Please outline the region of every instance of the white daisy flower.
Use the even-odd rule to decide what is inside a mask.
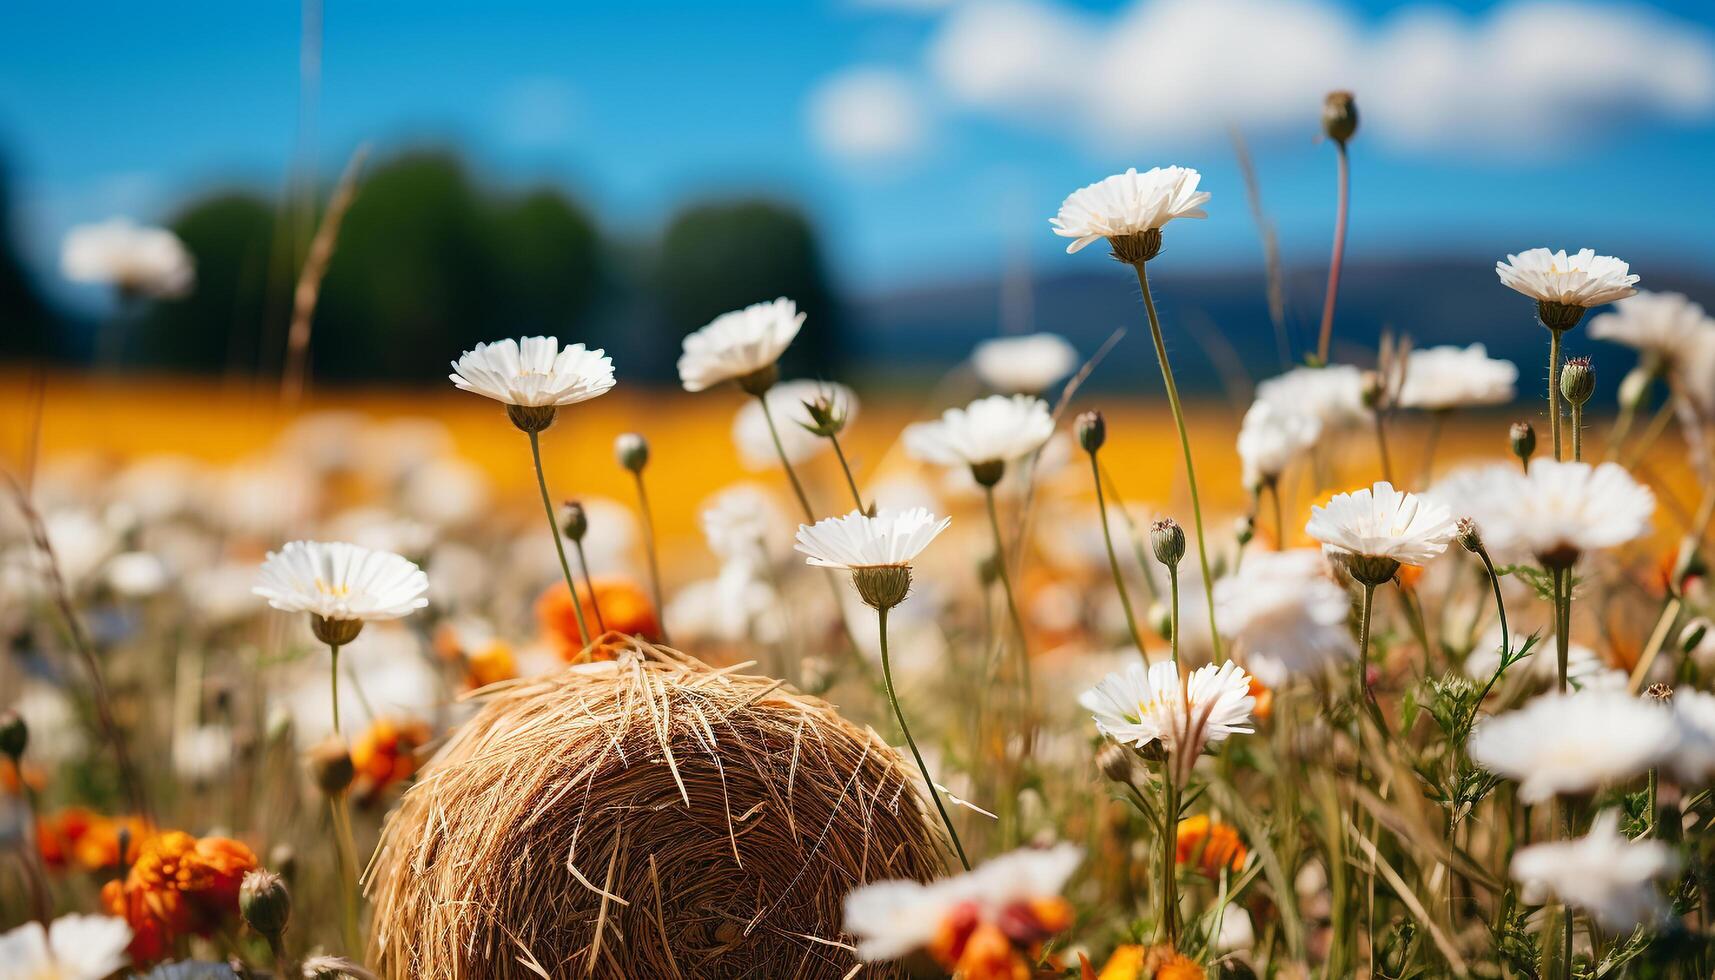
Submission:
[[[989,387],[1002,393],[1039,395],[1056,382],[1072,373],[1080,365],[1077,351],[1061,336],[1050,333],[1037,333],[1028,335],[996,338],[980,342],[973,351],[971,361],[976,374]]]
[[[1023,849],[997,857],[966,873],[925,884],[907,880],[880,881],[853,890],[845,900],[844,930],[858,938],[858,957],[868,962],[896,959],[929,946],[954,913],[971,915],[979,922],[998,924],[1005,916],[1018,915],[1034,918],[1031,907],[1041,901],[1057,899],[1081,861],[1082,851],[1071,844],[1062,844],[1046,849]]]
[[[1284,413],[1309,415],[1321,421],[1325,433],[1368,422],[1371,413],[1364,401],[1363,372],[1351,365],[1329,365],[1324,367],[1299,367],[1262,382],[1256,388],[1256,401],[1269,403]]]
[[[1511,876],[1523,885],[1521,898],[1531,904],[1545,904],[1553,899],[1588,911],[1602,929],[1612,933],[1628,933],[1640,925],[1661,925],[1670,913],[1654,881],[1675,872],[1680,864],[1667,843],[1651,840],[1629,840],[1620,833],[1617,813],[1608,809],[1596,817],[1587,835],[1575,840],[1540,843],[1523,848],[1515,854],[1510,867]]]
[[[1457,517],[1467,517],[1475,522],[1493,559],[1500,564],[1510,564],[1528,560],[1534,556],[1512,547],[1511,518],[1513,499],[1519,491],[1522,475],[1518,463],[1486,462],[1457,467],[1448,471],[1424,495],[1446,507]]]
[[[139,226],[125,218],[116,218],[100,223],[71,228],[62,244],[61,271],[70,281],[112,286],[122,293],[159,298],[181,297],[191,291],[195,278],[194,260],[180,239],[172,232],[163,228]]]
[[[795,465],[813,458],[828,449],[830,441],[805,427],[815,423],[805,405],[825,397],[848,422],[857,416],[858,400],[851,388],[838,383],[804,380],[794,380],[773,385],[763,396],[774,419],[780,442],[780,448],[789,462]],[[762,405],[758,399],[749,399],[735,414],[732,429],[732,437],[744,466],[752,471],[768,470],[779,466],[780,462]]]
[[[1551,251],[1545,248],[1534,248],[1516,255],[1508,254],[1506,262],[1497,262],[1496,271],[1504,285],[1539,302],[1582,308],[1597,307],[1634,295],[1640,276],[1630,273],[1626,262],[1610,256],[1599,256],[1589,248],[1569,255],[1565,250]]]
[[[1043,446],[1053,434],[1054,423],[1046,401],[1027,395],[993,395],[971,402],[966,408],[947,409],[937,421],[914,423],[905,429],[903,439],[907,453],[924,462],[949,466],[978,466],[1004,464],[1028,455]]]
[[[1193,760],[1207,745],[1224,740],[1229,734],[1253,732],[1249,724],[1256,700],[1250,693],[1250,676],[1235,663],[1207,664],[1191,672],[1183,681],[1174,662],[1166,659],[1147,668],[1135,662],[1122,671],[1112,673],[1080,697],[1079,705],[1092,712],[1098,731],[1115,741],[1141,748],[1159,740],[1168,751]]]
[[[1253,403],[1244,417],[1237,439],[1237,449],[1242,462],[1243,480],[1247,487],[1255,487],[1278,478],[1291,463],[1312,448],[1321,434],[1323,425],[1317,416],[1283,408],[1273,401],[1258,400]]]
[[[1488,357],[1484,344],[1478,343],[1463,348],[1452,345],[1413,349],[1407,357],[1404,380],[1398,395],[1398,404],[1403,407],[1431,410],[1443,410],[1461,407],[1504,404],[1513,400],[1518,372],[1516,366],[1508,361]]]
[[[1215,582],[1216,619],[1223,636],[1231,638],[1235,652],[1260,680],[1272,687],[1281,686],[1296,677],[1318,674],[1329,666],[1353,660],[1358,653],[1348,625],[1351,602],[1347,592],[1331,579],[1325,555],[1313,548],[1249,554],[1236,573]]]
[[[796,535],[796,550],[806,555],[808,565],[845,569],[908,567],[930,542],[950,524],[950,517],[938,519],[926,509],[916,508],[902,512],[880,511],[874,518],[855,510],[843,517],[828,518],[811,525],[800,525]]]
[[[293,541],[266,556],[254,593],[268,600],[271,607],[288,612],[306,612],[321,620],[367,622],[397,619],[426,606],[427,577],[416,565],[399,555],[341,542]]]
[[[1497,515],[1496,528],[1483,528],[1485,535],[1494,535],[1506,547],[1528,553],[1550,567],[1569,567],[1584,552],[1618,546],[1648,535],[1655,504],[1653,493],[1633,479],[1624,467],[1610,461],[1593,467],[1588,463],[1539,459],[1532,461],[1528,473],[1513,476],[1515,491],[1501,497],[1502,512]]]
[[[1349,561],[1353,558],[1389,559],[1398,563],[1421,565],[1441,554],[1456,532],[1456,521],[1450,510],[1439,502],[1396,489],[1384,481],[1354,492],[1337,494],[1324,505],[1314,506],[1305,531],[1329,552]]]
[[[561,407],[598,397],[614,387],[615,381],[611,359],[600,349],[590,350],[580,343],[560,349],[558,338],[537,336],[478,345],[453,363],[454,372],[448,377],[457,387],[512,406],[531,408]]]
[[[783,297],[770,302],[759,303],[724,314],[684,338],[677,368],[684,390],[698,392],[729,380],[742,380],[766,373],[766,383],[758,383],[758,391],[772,384],[776,362],[798,333],[805,319],[805,314],[798,312],[794,302]]]
[[[6,977],[18,980],[102,980],[124,968],[129,962],[128,946],[132,939],[132,929],[123,919],[106,916],[71,914],[55,919],[45,931],[39,922],[29,922],[0,935],[0,962]]]
[[[1701,306],[1679,293],[1640,291],[1633,296],[1616,301],[1613,310],[1593,318],[1589,326],[1589,335],[1593,338],[1616,342],[1657,358],[1663,364],[1676,364],[1693,344],[1715,333],[1715,321]]]
[[[765,568],[783,549],[786,529],[791,526],[772,492],[757,484],[739,482],[720,491],[704,502],[700,515],[700,521],[709,549],[725,563],[740,562],[757,569]]]
[[[1599,689],[1566,694],[1548,694],[1535,698],[1518,709],[1485,719],[1476,728],[1469,741],[1470,756],[1487,770],[1518,782],[1520,799],[1527,803],[1541,803],[1558,794],[1585,794],[1611,783],[1635,777],[1671,758],[1680,737],[1679,724],[1670,710],[1619,691]]]
[[[1207,214],[1201,207],[1212,195],[1197,190],[1201,175],[1193,169],[1171,166],[1140,173],[1134,168],[1079,189],[1065,199],[1056,217],[1049,221],[1057,236],[1075,239],[1066,249],[1073,254],[1098,239],[1137,235],[1160,228],[1175,218],[1204,218]]]

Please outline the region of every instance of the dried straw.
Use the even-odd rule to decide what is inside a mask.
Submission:
[[[943,871],[944,855],[911,770],[873,731],[856,728],[824,701],[794,693],[772,679],[713,669],[675,651],[633,640],[617,662],[570,668],[559,675],[490,687],[482,710],[453,736],[387,821],[366,885],[374,906],[370,958],[383,977],[847,978],[860,972],[849,939],[840,929],[842,899],[854,886],[886,878],[930,879]],[[863,967],[863,976],[901,976],[890,966]]]

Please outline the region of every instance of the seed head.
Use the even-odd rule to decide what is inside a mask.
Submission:
[[[1325,98],[1322,117],[1322,123],[1325,134],[1337,143],[1344,144],[1352,138],[1358,126],[1359,118],[1352,92],[1338,90],[1329,92]]]
[[[1154,554],[1158,561],[1170,568],[1176,568],[1185,555],[1186,547],[1186,537],[1183,529],[1173,518],[1163,518],[1153,522],[1151,529],[1151,543]]]
[[[640,433],[628,432],[617,437],[614,445],[616,459],[623,468],[634,473],[639,473],[647,466],[650,451],[648,442]]]
[[[1514,456],[1527,465],[1536,448],[1537,442],[1536,434],[1532,425],[1529,421],[1513,422],[1509,430],[1509,438],[1511,450]]]
[[[1076,417],[1075,430],[1079,444],[1086,452],[1094,454],[1104,445],[1106,436],[1105,419],[1100,411],[1087,411]]]
[[[1655,702],[1664,704],[1672,701],[1673,689],[1670,685],[1663,683],[1655,683],[1645,690],[1645,697]]]
[[[248,872],[243,878],[239,893],[239,908],[246,923],[259,934],[276,942],[287,926],[291,913],[291,897],[286,884],[280,876],[270,871],[258,869]]]
[[[581,542],[589,528],[587,513],[578,501],[569,501],[563,505],[561,513],[561,532],[569,539],[575,542]]]
[[[1576,407],[1580,407],[1590,399],[1594,392],[1596,384],[1595,374],[1589,357],[1574,357],[1566,360],[1561,372],[1560,383],[1561,395]]]

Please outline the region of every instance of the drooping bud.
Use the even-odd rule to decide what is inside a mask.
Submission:
[[[539,433],[552,425],[556,418],[557,410],[556,406],[533,406],[507,405],[508,417],[519,430],[528,433]]]
[[[1158,561],[1170,568],[1176,568],[1185,555],[1186,547],[1186,537],[1182,527],[1172,518],[1163,518],[1151,523],[1151,543],[1154,554]]]
[[[1323,132],[1331,139],[1342,144],[1348,142],[1354,135],[1359,123],[1359,118],[1352,92],[1337,90],[1328,93],[1325,97],[1322,116]]]
[[[1561,370],[1560,383],[1561,394],[1575,407],[1580,407],[1589,400],[1595,391],[1596,379],[1590,358],[1586,357],[1574,357],[1566,360]]]
[[[21,715],[15,710],[9,709],[0,714],[0,751],[16,765],[23,754],[28,744],[28,727]]]
[[[1456,539],[1468,552],[1480,555],[1484,553],[1484,545],[1481,537],[1480,530],[1474,520],[1468,517],[1461,517],[1456,524]]]
[[[860,596],[867,605],[878,610],[890,609],[902,602],[909,593],[911,582],[911,571],[909,566],[899,565],[858,567],[852,569],[853,581]]]
[[[336,737],[331,737],[308,750],[306,757],[307,766],[313,782],[321,792],[330,797],[339,795],[349,787],[355,776],[354,764],[345,744]]]
[[[311,620],[312,632],[319,641],[330,646],[344,646],[354,641],[361,632],[365,622],[360,619],[332,619],[312,614]]]
[[[569,501],[562,506],[560,524],[561,530],[565,537],[575,542],[581,542],[589,528],[587,513],[578,501]]]
[[[1132,750],[1118,743],[1108,742],[1096,755],[1097,766],[1107,779],[1117,782],[1134,782],[1138,773]]]
[[[1537,439],[1533,425],[1528,421],[1513,422],[1509,430],[1509,440],[1512,454],[1527,466],[1536,449]]]
[[[828,391],[820,391],[815,399],[804,400],[802,403],[810,419],[808,423],[800,422],[801,427],[815,435],[825,438],[831,438],[842,432],[849,418],[849,411]]]
[[[649,444],[641,434],[630,432],[620,434],[616,439],[614,447],[616,459],[623,468],[634,473],[640,473],[647,465],[649,458]]]
[[[248,872],[243,878],[239,893],[239,909],[246,923],[260,935],[276,945],[289,923],[291,912],[291,897],[285,881],[278,875],[270,871],[258,869]]]
[[[1075,421],[1075,431],[1079,444],[1086,452],[1094,454],[1104,445],[1106,435],[1105,420],[1101,412],[1092,410],[1080,414]]]
[[[992,488],[1004,477],[1006,464],[1002,459],[970,464],[970,470],[974,480],[983,488]]]

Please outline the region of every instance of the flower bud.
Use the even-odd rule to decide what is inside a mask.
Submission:
[[[581,542],[588,530],[588,518],[584,509],[578,501],[570,501],[563,505],[561,513],[561,530],[565,537],[575,542]]]
[[[1560,383],[1561,394],[1575,407],[1580,407],[1590,399],[1594,392],[1596,384],[1595,374],[1589,357],[1575,357],[1567,359],[1561,370]]]
[[[346,746],[336,737],[331,737],[308,750],[306,757],[307,766],[313,782],[321,792],[330,797],[339,795],[349,787],[355,776],[355,767]]]
[[[1655,702],[1665,704],[1671,701],[1673,694],[1673,689],[1670,685],[1663,683],[1654,683],[1645,690],[1644,697]]]
[[[1700,617],[1690,621],[1681,632],[1679,641],[1681,649],[1684,653],[1690,654],[1699,647],[1707,636],[1711,626],[1710,620]]]
[[[849,414],[843,405],[838,402],[830,392],[819,392],[816,398],[803,401],[802,403],[810,419],[809,423],[800,422],[801,427],[815,435],[825,438],[831,438],[839,434],[844,428],[848,420]]]
[[[1186,538],[1182,527],[1171,518],[1163,518],[1152,523],[1151,530],[1151,543],[1154,554],[1158,561],[1170,568],[1176,568],[1184,556],[1186,549]]]
[[[1529,421],[1519,421],[1512,424],[1509,431],[1509,436],[1511,451],[1520,460],[1527,465],[1536,448],[1537,442],[1536,434],[1532,425]]]
[[[28,744],[28,728],[23,718],[17,711],[9,709],[0,714],[0,752],[17,764]]]
[[[1358,126],[1359,118],[1352,93],[1348,91],[1332,91],[1326,95],[1323,108],[1322,121],[1324,132],[1330,139],[1342,144],[1348,142],[1353,136]]]
[[[616,459],[623,468],[634,473],[640,473],[647,465],[649,458],[649,446],[645,438],[640,434],[627,431],[616,438],[614,448]]]
[[[1075,430],[1079,444],[1086,452],[1094,454],[1104,445],[1106,434],[1104,417],[1100,411],[1087,411],[1076,417]]]
[[[1456,539],[1463,548],[1472,553],[1480,555],[1484,553],[1484,546],[1479,529],[1474,520],[1468,517],[1462,517],[1456,523]]]
[[[287,926],[291,913],[291,897],[286,884],[280,876],[272,872],[258,869],[248,872],[243,878],[239,893],[239,909],[246,923],[260,935],[276,943]]]
[[[1137,776],[1135,759],[1130,749],[1117,743],[1109,742],[1096,755],[1097,766],[1107,779],[1117,782],[1133,782]]]

